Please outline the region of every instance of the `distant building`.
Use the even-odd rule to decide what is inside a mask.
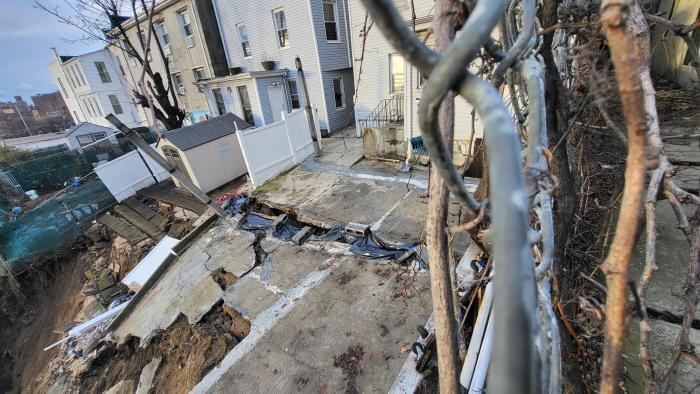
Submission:
[[[150,46],[152,52],[150,65],[153,70],[161,74],[167,87],[167,71],[155,41],[159,42],[168,61],[168,67],[177,97],[178,105],[186,114],[185,125],[199,122],[213,116],[202,88],[194,84],[198,81],[228,74],[224,50],[216,21],[216,16],[210,0],[164,0],[158,2],[155,7],[154,25],[155,33]],[[137,86],[142,68],[141,64],[122,49],[128,46],[123,44],[109,47],[122,68],[122,73],[132,86]],[[122,23],[130,43],[140,54],[142,51],[138,30],[134,18],[130,18]],[[139,15],[142,33],[147,31],[146,17]],[[147,111],[145,116],[151,116]]]
[[[76,56],[62,56],[53,48],[55,58],[49,65],[49,70],[66,104],[75,123],[88,122],[107,127],[113,127],[105,118],[106,114],[114,113],[121,122],[130,127],[137,127],[145,124],[145,118],[140,110],[136,106],[131,96],[129,86],[121,71],[117,61],[108,48]]]
[[[72,118],[63,98],[60,91],[49,93],[44,93],[31,96],[31,99],[34,105],[34,109],[38,112],[39,117],[45,117],[64,116],[62,117]]]
[[[63,132],[41,134],[37,135],[17,138],[5,139],[0,139],[0,147],[10,147],[15,149],[30,150],[35,150],[53,147],[64,146],[71,150],[79,149],[87,145],[89,145],[101,140],[111,143],[118,143],[113,129],[87,122],[82,122]]]

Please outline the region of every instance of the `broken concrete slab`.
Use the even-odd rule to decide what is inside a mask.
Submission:
[[[239,312],[245,319],[252,321],[257,317],[259,313],[267,309],[277,299],[278,295],[267,288],[257,279],[250,275],[247,275],[239,280],[225,291],[223,298],[225,304]]]
[[[130,380],[122,380],[103,393],[106,394],[132,394],[134,391],[134,382]]]
[[[177,258],[154,286],[148,290],[140,301],[138,306],[115,327],[115,335],[120,344],[133,335],[141,339],[140,346],[145,347],[157,331],[169,327],[181,314],[185,315],[190,324],[194,324],[211,309],[212,305],[222,298],[223,292],[217,282],[212,278],[211,273],[220,268],[237,276],[248,270],[254,265],[255,259],[252,245],[255,240],[254,234],[238,231],[232,221],[220,221],[205,233]]]
[[[144,367],[143,367],[136,390],[135,394],[148,394],[150,391],[156,373],[161,363],[162,357],[159,356],[155,358]]]
[[[261,201],[274,208],[290,211],[297,206],[330,188],[338,180],[339,176],[334,174],[310,171],[306,170],[301,167],[298,167],[288,173],[277,177],[269,181],[256,190],[253,195]]]
[[[273,252],[269,254],[261,266],[256,267],[252,273],[269,289],[276,293],[280,293],[286,291],[311,272],[317,269],[329,256],[328,254],[312,249],[301,248],[295,245],[287,244],[280,244]]]
[[[677,315],[683,315],[684,302],[682,296],[686,278],[690,250],[689,245],[684,235],[677,227],[678,223],[674,213],[667,200],[657,202],[656,216],[657,222],[656,262],[659,269],[653,274],[647,293],[647,305],[657,310],[670,312]],[[630,279],[638,283],[644,268],[646,242],[643,234],[636,245],[630,266]],[[696,318],[700,316],[700,304],[696,310]],[[692,211],[687,209],[687,214],[691,215]]]
[[[424,323],[430,314],[431,308],[427,274],[421,272],[414,278],[401,273],[402,269],[387,263],[379,269],[376,264],[360,259],[349,259],[344,262],[311,274],[325,273],[326,277],[302,297],[298,297],[292,313],[285,314],[263,334],[251,351],[225,358],[220,365],[195,388],[193,392],[246,392],[285,392],[297,390],[304,392],[342,392],[355,385],[358,392],[387,392],[405,361],[400,349],[416,338],[415,325]],[[359,354],[358,367],[361,372],[355,375],[345,368],[342,354],[348,354],[349,350]],[[256,329],[254,320],[250,334],[231,352],[241,352]],[[411,282],[412,293],[407,297],[402,296],[399,288],[407,282]],[[237,368],[238,363],[246,368]]]
[[[630,319],[628,326],[628,333],[625,337],[623,363],[625,370],[625,385],[626,391],[631,393],[644,392],[645,376],[639,358],[639,319],[635,317]],[[672,354],[673,348],[681,326],[652,318],[649,322],[651,327],[650,340],[650,357],[656,371],[662,370],[667,364]],[[682,393],[696,392],[700,384],[700,371],[695,363],[682,356],[676,376],[678,384],[667,392]],[[700,330],[690,329],[690,343],[697,348],[700,344]]]

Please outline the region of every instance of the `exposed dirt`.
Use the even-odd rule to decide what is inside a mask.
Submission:
[[[360,364],[364,355],[364,348],[358,344],[348,348],[346,352],[334,358],[334,367],[341,368],[346,380],[346,385],[345,394],[354,394],[358,393],[357,384],[356,380],[358,375],[360,375],[362,371]]]
[[[220,286],[221,290],[225,290],[229,287],[236,283],[238,279],[233,273],[227,271],[222,268],[219,268],[211,273],[212,279]]]
[[[123,380],[130,380],[137,384],[143,367],[158,357],[163,357],[153,382],[152,393],[186,393],[200,381],[202,377],[220,362],[230,349],[237,345],[250,331],[250,324],[238,313],[219,302],[196,324],[190,325],[184,315],[180,316],[172,326],[158,334],[146,348],[139,347],[139,338],[133,338],[123,345],[106,350],[96,358],[90,367],[79,378],[80,391],[88,393],[103,392]]]

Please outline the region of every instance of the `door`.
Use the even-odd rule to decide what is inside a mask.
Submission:
[[[255,126],[255,124],[252,110],[249,97],[247,90],[247,88],[244,84],[243,86],[238,86],[237,89],[241,106],[242,114],[245,121],[252,126]]]
[[[218,115],[223,115],[227,112],[226,111],[224,100],[221,91],[221,89],[217,88],[216,89],[212,89],[212,92],[217,109]]]
[[[282,120],[282,116],[281,114],[285,109],[285,101],[284,96],[283,89],[281,85],[268,87],[268,97],[272,113],[273,122],[276,122]]]

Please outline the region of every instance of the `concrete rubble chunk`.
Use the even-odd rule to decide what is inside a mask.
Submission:
[[[108,390],[103,393],[106,394],[132,394],[134,391],[134,387],[133,389],[134,382],[130,380],[122,380],[113,386]]]
[[[286,220],[287,216],[286,214],[282,214],[278,216],[277,217],[273,222],[271,226],[272,230],[275,231],[276,231],[281,224]]]
[[[306,226],[300,230],[297,234],[296,233],[292,239],[292,240],[295,244],[300,245],[310,236],[312,235],[312,228],[308,226]]]
[[[161,363],[162,357],[156,357],[148,364],[142,369],[137,388],[135,394],[148,394],[152,386],[155,375]]]

